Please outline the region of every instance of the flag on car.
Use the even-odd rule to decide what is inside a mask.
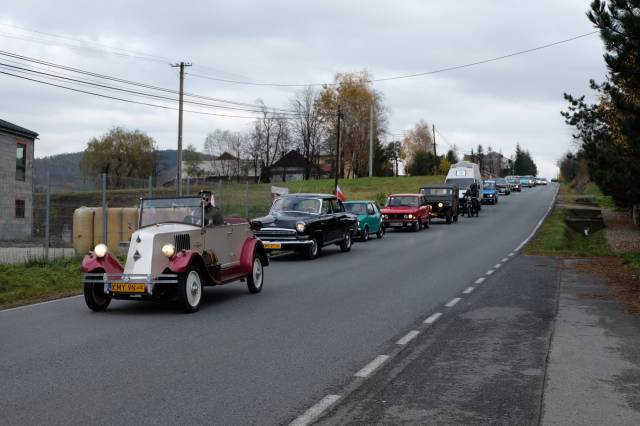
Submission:
[[[346,198],[342,191],[340,190],[339,186],[336,186],[336,196],[339,200],[343,202],[346,201]]]

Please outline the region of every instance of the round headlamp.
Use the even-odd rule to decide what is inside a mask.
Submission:
[[[413,214],[408,214],[408,218],[411,219],[413,219],[414,215],[413,217]]]
[[[162,252],[166,257],[170,258],[174,256],[176,250],[174,245],[172,244],[165,244],[162,248]]]
[[[304,222],[300,222],[296,223],[296,228],[297,232],[302,233],[305,231],[306,226]]]
[[[98,258],[102,258],[107,255],[108,250],[107,246],[105,244],[101,243],[97,245],[96,245],[94,249],[94,252]]]
[[[444,204],[441,202],[439,202],[438,205],[439,208],[442,208]]]

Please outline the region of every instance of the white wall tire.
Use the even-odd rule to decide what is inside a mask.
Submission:
[[[179,276],[178,289],[178,300],[181,306],[186,313],[190,313],[198,311],[201,304],[203,292],[202,280],[198,268],[192,265],[187,271]]]
[[[252,265],[252,269],[251,273],[247,277],[247,284],[249,292],[253,294],[258,293],[262,290],[264,275],[264,268],[260,256],[254,253],[254,257]]]

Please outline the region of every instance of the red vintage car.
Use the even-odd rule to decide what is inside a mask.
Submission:
[[[414,231],[418,231],[423,228],[428,228],[430,223],[432,209],[422,194],[393,194],[387,197],[384,208],[381,210],[384,228],[401,228],[399,229],[409,228]]]

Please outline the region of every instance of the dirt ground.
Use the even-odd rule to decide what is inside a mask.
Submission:
[[[605,225],[605,235],[610,248],[613,252],[618,253],[633,251],[640,251],[640,229],[633,224],[631,216],[628,212],[622,212],[603,209],[602,212]]]

